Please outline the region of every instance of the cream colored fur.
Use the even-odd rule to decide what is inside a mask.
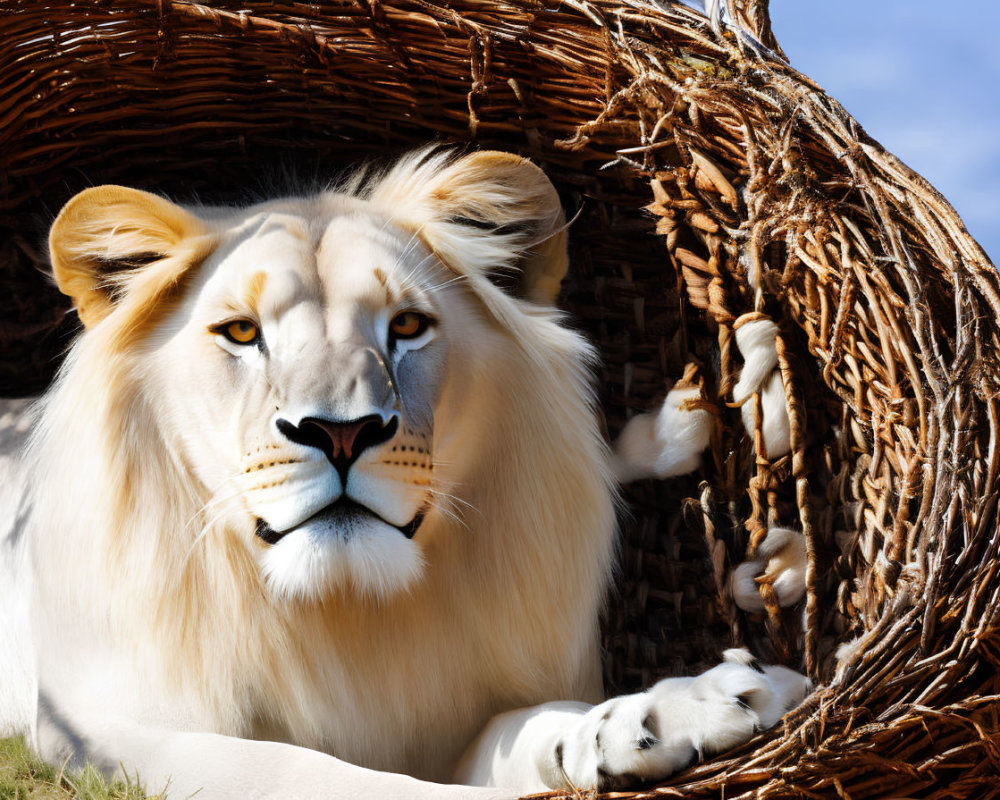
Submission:
[[[753,559],[742,563],[733,572],[730,579],[731,592],[737,605],[747,611],[761,612],[766,609],[758,588],[761,583],[772,586],[780,607],[786,607],[799,602],[805,594],[806,584],[807,551],[803,534],[789,529],[773,527],[769,529],[764,539],[757,548]]]
[[[755,415],[756,405],[752,398],[755,393],[759,394],[762,419],[761,429],[764,448],[768,458],[774,460],[787,454],[791,448],[790,420],[780,371],[777,367],[778,359],[776,343],[779,331],[777,325],[771,320],[759,314],[748,314],[738,319],[734,325],[736,341],[744,361],[739,379],[733,390],[734,402],[742,405],[742,417],[748,433],[753,436],[756,428]]]
[[[30,592],[30,578],[24,544],[25,490],[26,478],[16,455],[23,449],[33,420],[27,400],[13,400],[0,400],[0,509],[4,510],[0,527],[0,643],[0,736],[7,736],[30,728],[35,691],[31,638],[28,617],[28,604]]]
[[[171,796],[246,797],[493,797],[509,791],[437,786],[413,781],[448,781],[465,747],[495,714],[552,700],[601,701],[597,626],[614,550],[614,495],[611,458],[596,423],[589,374],[594,352],[582,338],[562,325],[552,303],[566,265],[562,213],[554,189],[538,168],[514,155],[421,152],[383,174],[360,177],[338,191],[235,209],[182,209],[154,195],[116,187],[93,188],[71,200],[52,228],[51,248],[56,280],[75,301],[86,327],[41,406],[21,473],[30,488],[20,494],[22,534],[4,539],[11,552],[30,557],[31,623],[39,679],[35,744],[52,761],[90,759],[110,773],[122,766],[156,790],[169,781]],[[302,437],[317,418],[334,426],[362,418],[387,438],[369,445],[348,468]],[[417,311],[433,322],[414,339],[390,339],[397,316]],[[224,331],[233,319],[253,322],[261,336],[257,344],[234,342]],[[739,689],[707,700],[720,715],[743,714]],[[590,725],[581,712],[556,733],[569,742],[587,738]],[[801,698],[800,684],[788,684],[774,696],[783,709]],[[514,294],[498,289],[490,279],[499,270],[518,276]],[[552,761],[550,736],[533,743],[538,759]],[[411,539],[400,530],[419,522]]]
[[[657,412],[640,413],[630,419],[615,442],[613,461],[616,476],[622,483],[647,478],[668,478],[689,473],[698,468],[704,451],[708,446],[713,424],[711,414],[703,408],[688,409],[690,402],[703,399],[699,386],[675,386]]]

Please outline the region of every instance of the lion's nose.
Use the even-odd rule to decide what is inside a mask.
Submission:
[[[292,442],[321,449],[346,483],[346,474],[350,467],[365,450],[389,440],[394,436],[398,426],[398,417],[394,416],[386,423],[379,415],[371,415],[355,420],[343,422],[315,417],[305,417],[297,425],[285,419],[277,419],[276,424],[279,431]]]

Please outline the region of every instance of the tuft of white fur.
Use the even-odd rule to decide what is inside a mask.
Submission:
[[[659,411],[639,414],[629,420],[614,444],[614,467],[616,476],[622,483],[648,478],[665,478],[691,473],[700,465],[703,452],[709,445],[713,423],[711,412],[703,408],[686,409],[687,402],[703,398],[698,387],[673,388],[667,395]]]
[[[768,458],[772,460],[782,457],[791,450],[791,428],[784,387],[780,371],[774,370],[766,381],[760,394],[762,411],[762,433],[764,446]],[[755,430],[754,402],[747,402],[742,407],[741,411],[744,424],[751,437]]]
[[[754,393],[760,393],[763,411],[763,436],[765,449],[769,460],[779,458],[789,452],[791,447],[790,422],[780,372],[777,368],[778,360],[776,345],[779,328],[772,320],[755,316],[749,319],[745,317],[737,321],[735,328],[736,342],[745,363],[733,392],[734,402],[742,405],[742,416],[745,428],[752,437],[755,430],[754,405],[750,400]]]
[[[759,591],[757,578],[762,576],[765,581],[772,584],[780,606],[787,607],[800,601],[804,595],[806,586],[805,579],[807,556],[804,537],[801,533],[785,528],[770,528],[757,550],[755,559],[741,564],[733,571],[730,581],[732,595],[737,605],[746,611],[763,612],[765,607]]]
[[[749,285],[755,290],[760,289],[760,280],[761,276],[758,267],[758,260],[754,258],[749,250],[742,250],[739,257],[740,263],[746,273]]]
[[[842,643],[837,647],[835,655],[837,664],[833,683],[838,683],[843,681],[846,667],[855,663],[870,644],[869,638],[869,634],[865,634],[846,641]]]
[[[738,320],[735,329],[736,342],[744,363],[739,379],[733,390],[733,399],[735,403],[742,404],[756,392],[760,390],[761,385],[777,366],[778,362],[776,343],[779,328],[772,320],[765,318],[749,319],[740,325]]]

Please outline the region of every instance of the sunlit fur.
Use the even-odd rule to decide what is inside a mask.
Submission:
[[[752,438],[756,429],[756,404],[752,398],[756,392],[760,397],[761,429],[764,448],[769,459],[774,460],[786,455],[791,449],[791,430],[783,381],[778,366],[777,341],[779,330],[777,325],[770,319],[760,314],[752,313],[740,318],[735,325],[735,338],[744,362],[739,379],[733,390],[733,401],[742,405],[741,410],[744,426]]]
[[[775,527],[769,529],[764,539],[756,549],[753,560],[746,561],[739,565],[730,575],[730,586],[733,599],[740,608],[749,611],[762,612],[767,610],[759,590],[759,584],[770,584],[781,608],[799,603],[805,593],[806,585],[807,553],[804,534],[789,529]]]
[[[287,741],[330,752],[358,764],[446,780],[465,743],[498,711],[557,698],[600,699],[595,631],[612,560],[614,507],[606,448],[595,420],[590,380],[592,349],[564,325],[551,304],[566,262],[563,219],[554,190],[536,167],[511,155],[419,153],[385,174],[358,178],[344,191],[238,209],[184,210],[151,196],[104,188],[70,206],[52,232],[56,277],[81,308],[86,326],[44,402],[30,453],[32,511],[29,526],[37,582],[35,624],[43,700],[88,737],[108,715],[166,727]],[[262,215],[302,219],[310,236],[333,220],[359,217],[425,249],[434,261],[421,279],[440,309],[446,356],[433,412],[433,503],[412,544],[413,574],[404,579],[372,577],[362,592],[328,563],[307,581],[328,591],[272,592],[262,569],[262,550],[223,454],[231,430],[274,412],[236,399],[242,373],[202,365],[223,362],[214,342],[182,349],[209,267]],[[494,287],[487,273],[508,267],[523,272],[521,298]],[[110,276],[100,274],[101,264],[152,251],[161,258]],[[49,757],[67,753],[67,740],[50,725],[39,732],[39,743]],[[370,274],[373,264],[353,263],[342,268]],[[487,221],[501,230],[463,223],[458,217]],[[364,558],[395,557],[371,548]]]

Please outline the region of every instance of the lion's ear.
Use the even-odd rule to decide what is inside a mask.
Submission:
[[[374,192],[373,200],[385,199],[386,194],[405,205],[417,202],[429,212],[430,218],[421,222],[421,236],[448,263],[480,271],[516,295],[542,304],[554,304],[568,266],[565,216],[557,192],[545,173],[529,160],[507,152],[480,151],[457,158],[452,153],[422,152],[401,163]]]
[[[106,185],[85,190],[69,200],[52,225],[49,238],[50,256],[58,288],[73,300],[81,320],[87,328],[95,325],[112,311],[125,278],[148,265],[171,260],[174,271],[197,259],[203,226],[196,216],[165,199],[143,191],[118,186]]]

